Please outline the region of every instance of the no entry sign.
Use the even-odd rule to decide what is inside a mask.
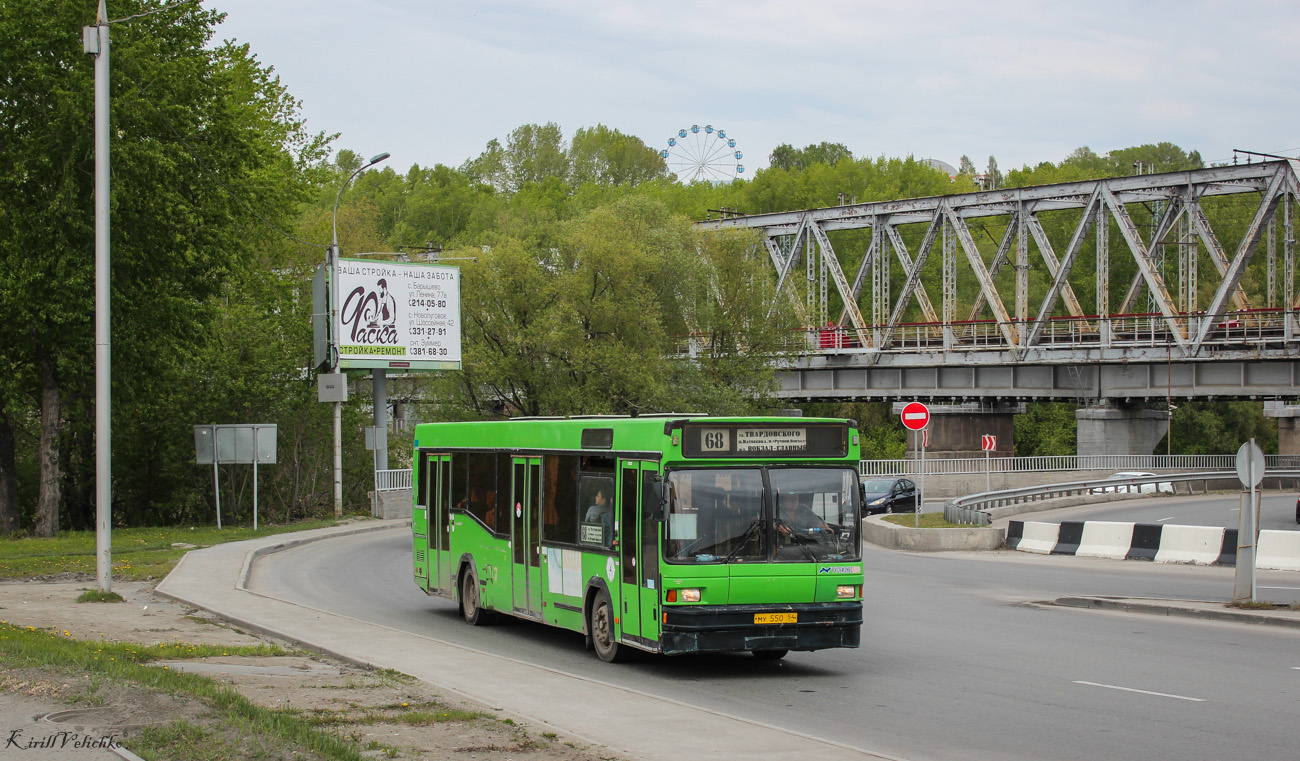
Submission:
[[[930,417],[930,412],[925,404],[918,402],[913,402],[906,405],[902,410],[901,417],[903,423],[905,427],[911,430],[921,430],[927,427]]]

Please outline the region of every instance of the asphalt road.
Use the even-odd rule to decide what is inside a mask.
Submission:
[[[583,650],[581,636],[522,621],[493,628],[470,628],[458,619],[452,602],[424,596],[410,581],[410,536],[400,529],[331,540],[271,555],[258,562],[250,585],[255,591],[563,671],[908,759],[1084,759],[1295,758],[1295,697],[1300,691],[1300,630],[1038,606],[1030,603],[1070,595],[1228,599],[1233,570],[1012,553],[919,555],[869,548],[864,557],[868,579],[863,648],[791,654],[782,662],[766,663],[741,655],[651,658],[619,666],[603,664]],[[1261,571],[1260,587],[1300,590],[1300,575]],[[664,728],[664,743],[672,743],[672,728]]]

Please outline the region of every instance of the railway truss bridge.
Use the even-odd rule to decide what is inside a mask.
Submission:
[[[1293,412],[1300,373],[1297,346],[1294,221],[1300,185],[1295,164],[1287,160],[1242,165],[754,215],[732,213],[696,224],[707,229],[746,228],[760,230],[776,279],[776,298],[789,300],[807,328],[793,338],[782,359],[779,396],[793,401],[926,399],[953,416],[936,418],[940,452],[968,452],[981,433],[1000,433],[999,450],[1011,447],[1011,415],[1027,400],[1075,401],[1079,406],[1079,454],[1149,453],[1165,432],[1175,403],[1192,399],[1266,399],[1281,428],[1282,452],[1300,453]]]

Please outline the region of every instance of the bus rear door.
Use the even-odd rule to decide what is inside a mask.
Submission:
[[[447,557],[449,533],[449,523],[450,455],[427,454],[421,465],[421,484],[426,493],[421,495],[427,514],[427,566],[429,590],[448,595],[454,586],[451,576],[453,572],[451,560]]]
[[[512,457],[513,479],[511,537],[513,606],[516,614],[541,619],[540,529],[542,512],[541,499],[541,459],[537,457]]]

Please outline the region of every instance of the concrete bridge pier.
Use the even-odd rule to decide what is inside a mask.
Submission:
[[[1140,406],[1104,402],[1098,406],[1081,408],[1076,411],[1077,427],[1077,455],[1153,454],[1155,445],[1165,436],[1169,426],[1169,412]]]
[[[1300,455],[1300,405],[1277,401],[1272,401],[1264,403],[1264,416],[1270,418],[1276,418],[1278,425],[1278,454],[1283,455]]]
[[[929,444],[926,450],[926,459],[966,458],[983,456],[982,435],[993,435],[997,437],[996,449],[989,454],[993,457],[1014,457],[1014,416],[1025,411],[1025,404],[1011,404],[968,402],[956,404],[927,404],[931,414]],[[914,459],[914,452],[912,435],[909,431],[906,458]],[[894,413],[899,415],[906,403],[896,402],[893,406]]]

